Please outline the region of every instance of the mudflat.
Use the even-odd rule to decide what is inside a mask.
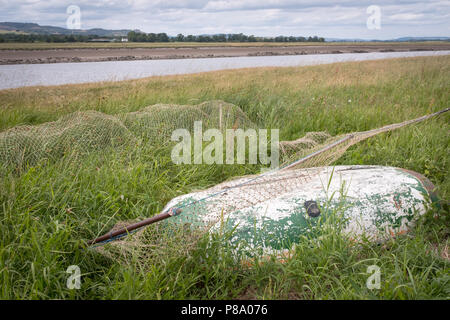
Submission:
[[[428,43],[369,43],[341,44],[332,43],[326,44],[273,45],[262,45],[258,46],[252,45],[247,46],[243,45],[235,46],[226,45],[220,46],[204,46],[181,46],[135,48],[85,48],[25,50],[0,50],[0,64],[28,64],[51,63],[80,62],[113,61],[138,60],[198,58],[229,57],[257,56],[294,55],[317,54],[363,53],[374,52],[428,51],[450,50],[450,43],[430,42]]]

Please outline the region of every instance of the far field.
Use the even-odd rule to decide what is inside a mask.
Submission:
[[[170,161],[170,150],[167,146],[149,147],[144,144],[92,154],[75,162],[57,161],[17,169],[1,168],[0,174],[0,298],[5,299],[29,298],[40,299],[281,299],[450,299],[450,275],[449,245],[450,225],[448,203],[450,195],[450,113],[431,120],[372,138],[349,149],[335,164],[371,164],[401,167],[422,173],[434,183],[442,200],[440,208],[434,208],[419,221],[414,231],[380,245],[369,242],[357,245],[337,234],[326,235],[319,243],[305,243],[297,246],[293,255],[286,262],[264,261],[250,269],[233,260],[220,242],[209,243],[206,237],[193,247],[170,243],[141,252],[136,252],[127,259],[108,258],[94,250],[86,249],[86,241],[120,221],[142,219],[157,213],[173,197],[217,184],[231,177],[258,172],[260,168],[248,165],[178,166]],[[56,120],[75,111],[96,110],[110,115],[135,111],[156,103],[193,104],[219,99],[239,106],[252,122],[263,128],[279,128],[282,141],[296,139],[311,131],[326,131],[332,135],[371,129],[417,117],[450,107],[450,56],[439,56],[344,63],[303,67],[244,69],[113,82],[47,87],[30,87],[0,91],[0,133],[17,125],[34,125]],[[68,290],[66,286],[68,265],[79,265],[83,275],[81,290]],[[370,290],[366,287],[367,267],[374,264],[381,268],[381,290]]]

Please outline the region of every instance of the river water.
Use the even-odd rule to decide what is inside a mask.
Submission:
[[[330,54],[304,55],[274,56],[242,57],[212,58],[184,59],[146,60],[73,63],[35,64],[0,65],[0,89],[16,88],[25,86],[70,84],[107,81],[116,81],[141,78],[152,76],[182,74],[186,74],[227,69],[278,66],[298,66],[313,65],[351,61],[357,61],[404,57],[428,56],[449,55],[450,51],[417,51],[413,52],[385,52]]]

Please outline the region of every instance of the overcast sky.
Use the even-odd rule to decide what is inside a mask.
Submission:
[[[405,36],[450,36],[450,1],[440,0],[417,1],[411,0],[383,0],[379,1],[349,0],[334,1],[322,0],[158,0],[52,0],[45,1],[31,0],[0,0],[0,21],[27,22],[65,27],[68,16],[66,10],[69,5],[78,5],[81,10],[81,28],[86,29],[99,27],[109,29],[139,29],[146,32],[165,32],[170,35],[185,34],[242,33],[249,35],[264,36],[286,35],[305,36],[317,35],[328,38],[344,38],[387,39]],[[380,28],[370,30],[366,23],[370,15],[366,10],[371,5],[379,6],[381,11]]]

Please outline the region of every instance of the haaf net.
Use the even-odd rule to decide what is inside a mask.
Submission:
[[[128,145],[163,145],[171,142],[172,132],[177,129],[188,129],[192,134],[195,121],[202,121],[203,131],[214,128],[223,131],[230,129],[258,129],[239,107],[222,101],[209,101],[196,105],[178,105],[160,104],[149,106],[139,111],[114,115],[108,115],[95,111],[77,112],[63,117],[56,121],[34,126],[18,126],[0,133],[0,162],[7,170],[22,169],[28,166],[66,158],[79,159],[84,155],[94,152],[108,152],[112,149]],[[315,167],[330,165],[342,156],[348,148],[361,141],[381,133],[393,130],[428,119],[449,110],[447,109],[433,114],[368,131],[332,136],[325,132],[309,132],[302,138],[292,141],[281,141],[279,145],[281,165],[274,172],[246,177],[216,186],[205,191],[206,197],[217,196],[221,201],[216,210],[212,210],[204,224],[205,226],[226,216],[231,211],[245,208],[282,195],[293,190],[310,179],[314,174]],[[132,248],[145,248],[161,238],[145,236],[144,232],[139,232],[133,237],[128,237],[126,241],[115,242],[114,245],[128,251]],[[307,170],[289,170],[290,169],[310,168]],[[197,202],[185,205],[197,205]]]
[[[112,148],[144,142],[153,145],[160,145],[170,142],[172,132],[176,129],[186,129],[192,132],[194,121],[202,121],[203,130],[214,128],[221,130],[236,128],[255,128],[254,124],[249,120],[239,107],[220,101],[210,101],[197,105],[178,105],[160,104],[149,106],[139,111],[114,115],[109,115],[95,111],[76,112],[65,116],[56,121],[34,126],[25,125],[12,128],[0,133],[0,161],[3,166],[14,168],[23,168],[29,165],[35,165],[42,161],[54,161],[64,157],[76,157],[93,152],[101,152],[108,148]]]
[[[202,121],[203,130],[214,128],[223,131],[229,129],[248,129],[257,127],[239,107],[222,101],[209,101],[196,105],[181,105],[159,104],[149,106],[139,111],[114,115],[109,115],[95,111],[76,112],[65,116],[56,121],[33,126],[25,125],[14,127],[0,133],[0,161],[3,166],[16,167],[24,167],[28,165],[34,165],[41,161],[56,160],[64,156],[79,155],[102,151],[109,147],[114,148],[129,144],[144,142],[155,145],[170,143],[172,132],[177,129],[183,128],[189,130],[192,134],[195,121]],[[397,129],[413,123],[425,120],[437,114],[433,114],[422,117],[364,132],[355,132],[331,137],[327,132],[309,132],[302,138],[292,141],[281,141],[279,147],[282,167],[287,164],[291,164],[290,168],[305,168],[329,165],[338,159],[351,146],[361,141],[380,133]]]

